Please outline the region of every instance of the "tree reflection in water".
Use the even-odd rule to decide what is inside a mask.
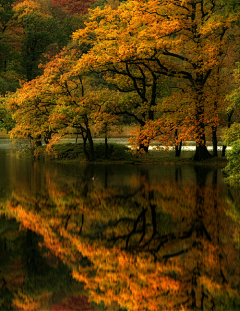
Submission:
[[[5,214],[9,217],[15,218],[26,231],[27,238],[37,235],[40,249],[36,250],[44,255],[48,262],[56,258],[68,266],[74,279],[84,283],[92,301],[99,303],[103,301],[106,306],[110,306],[117,302],[119,306],[128,310],[239,310],[240,305],[239,292],[240,279],[239,274],[239,252],[233,238],[236,227],[233,218],[228,216],[230,208],[225,197],[226,186],[218,185],[218,170],[200,166],[193,166],[195,181],[184,182],[183,172],[180,167],[175,167],[174,178],[158,178],[151,176],[148,169],[139,169],[137,173],[128,175],[127,185],[111,180],[111,167],[106,166],[102,178],[92,180],[90,177],[94,176],[94,167],[86,167],[84,172],[71,178],[61,178],[49,170],[45,170],[44,181],[45,188],[28,190],[23,183],[18,185],[5,206]]]

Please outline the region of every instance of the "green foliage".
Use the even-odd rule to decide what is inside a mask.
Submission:
[[[2,72],[0,75],[0,93],[1,95],[5,95],[8,92],[12,92],[16,91],[16,90],[19,86],[19,81],[18,83],[16,72],[9,70],[5,72]]]
[[[51,2],[51,4],[49,8],[49,11],[54,20],[57,24],[58,26],[57,33],[55,33],[56,38],[58,38],[57,42],[62,48],[62,46],[66,46],[71,40],[71,36],[73,32],[80,28],[84,28],[84,22],[86,18],[85,15],[70,14],[62,7]]]
[[[237,68],[234,71],[235,78],[235,82],[236,82],[238,87],[235,88],[229,96],[227,96],[227,100],[231,101],[230,102],[228,109],[229,110],[233,109],[237,109],[239,108],[240,98],[240,89],[239,85],[240,67],[240,63],[236,63]]]
[[[232,148],[227,152],[226,156],[228,161],[228,164],[224,170],[224,171],[228,176],[226,179],[227,182],[232,185],[239,185],[240,181],[240,123],[234,123],[230,128],[225,131],[225,144]],[[239,85],[240,71],[240,63],[236,63],[238,68],[235,71],[235,79],[238,86],[227,98],[230,102],[228,110],[234,110],[238,111],[240,102],[240,89]]]
[[[38,67],[41,55],[45,52],[47,47],[52,43],[59,41],[60,44],[62,38],[56,38],[56,34],[60,33],[58,26],[55,22],[52,17],[46,17],[42,18],[40,14],[35,13],[25,16],[22,22],[24,28],[25,36],[23,41],[22,52],[22,65],[25,70],[26,75],[28,80],[35,78],[39,73]]]
[[[17,74],[18,65],[17,64],[19,57],[18,44],[16,41],[16,37],[13,24],[12,22],[14,13],[13,6],[16,0],[8,0],[10,1],[1,0],[0,3],[0,94],[5,95],[9,91],[15,91],[18,86],[19,86],[18,81],[19,77]]]
[[[118,5],[122,3],[126,2],[126,0],[97,0],[91,5],[91,9],[96,9],[94,8],[100,7],[102,9],[107,5]]]
[[[2,27],[3,29],[12,17],[13,16],[12,5],[18,0],[11,0],[5,1],[7,0],[1,0],[0,3],[0,18]]]
[[[225,181],[232,185],[235,185],[240,183],[240,124],[238,123],[234,123],[231,128],[226,131],[225,134],[225,141],[227,145],[231,147],[231,149],[227,151],[226,158],[227,156],[228,163],[224,170],[224,171],[228,176]]]
[[[4,97],[0,98],[0,129],[6,129],[7,131],[8,132],[13,129],[14,125],[15,125],[15,121],[12,119],[12,115],[11,111],[7,106],[6,101]],[[0,78],[0,87],[1,85],[1,76]]]
[[[99,8],[103,9],[106,3],[106,0],[99,0],[95,1],[91,6],[91,9],[96,9],[97,7],[101,7]]]

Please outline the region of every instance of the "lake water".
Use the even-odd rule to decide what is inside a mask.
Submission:
[[[224,183],[221,169],[207,166],[143,165],[79,165],[54,163],[17,159],[10,149],[8,140],[0,140],[0,208],[0,310],[60,310],[64,311],[95,310],[240,310],[240,253],[239,206],[240,201],[238,189],[231,189]]]

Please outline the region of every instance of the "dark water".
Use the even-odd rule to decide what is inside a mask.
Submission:
[[[0,191],[1,196],[0,241],[0,310],[199,310],[240,310],[239,288],[240,284],[239,263],[239,199],[237,190],[229,189],[223,181],[221,169],[202,166],[155,166],[111,165],[72,165],[38,162],[18,159],[7,149],[7,141],[0,141]]]

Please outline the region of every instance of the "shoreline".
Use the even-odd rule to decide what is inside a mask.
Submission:
[[[198,162],[191,159],[195,152],[195,146],[191,145],[181,151],[181,157],[175,157],[175,151],[170,148],[167,150],[149,150],[149,152],[145,154],[134,154],[126,144],[127,138],[112,138],[109,142],[109,147],[111,146],[112,150],[107,159],[105,156],[105,146],[101,138],[99,139],[94,139],[95,154],[96,158],[92,161],[87,160],[83,154],[82,145],[80,142],[74,144],[73,140],[66,139],[55,145],[50,155],[45,153],[46,145],[36,148],[33,155],[32,150],[23,144],[12,148],[9,146],[12,150],[16,152],[17,157],[22,158],[33,158],[38,159],[43,158],[47,161],[63,163],[68,164],[72,163],[77,164],[84,163],[109,164],[113,163],[118,164],[146,165],[150,164],[177,165],[208,165],[222,167],[222,168],[226,166],[228,162],[226,158],[221,156],[221,145],[219,148],[218,157],[213,157],[206,160]],[[1,136],[0,138],[4,142],[7,137],[3,138]],[[7,149],[4,143],[2,149]],[[116,141],[113,143],[110,141]],[[0,148],[1,149],[1,143]]]
[[[112,164],[110,163],[119,164],[146,165],[155,165],[159,164],[164,165],[206,165],[215,166],[223,168],[227,165],[227,160],[225,157],[221,157],[221,152],[219,152],[219,156],[210,158],[204,161],[197,162],[191,159],[195,152],[196,151],[182,151],[181,157],[175,157],[175,151],[171,150],[155,150],[157,151],[151,150],[145,154],[135,154],[131,152],[129,148],[124,145],[119,144],[115,143],[109,143],[109,148],[111,145],[113,151],[109,156],[109,158],[105,158],[104,154],[105,150],[105,147],[103,143],[95,143],[95,154],[96,158],[92,161],[90,161],[85,158],[80,144],[67,143],[65,144],[59,144],[54,146],[53,155],[44,155],[45,147],[39,147],[38,149],[45,159],[51,161],[69,164],[67,163],[81,164],[79,163],[102,164]]]

